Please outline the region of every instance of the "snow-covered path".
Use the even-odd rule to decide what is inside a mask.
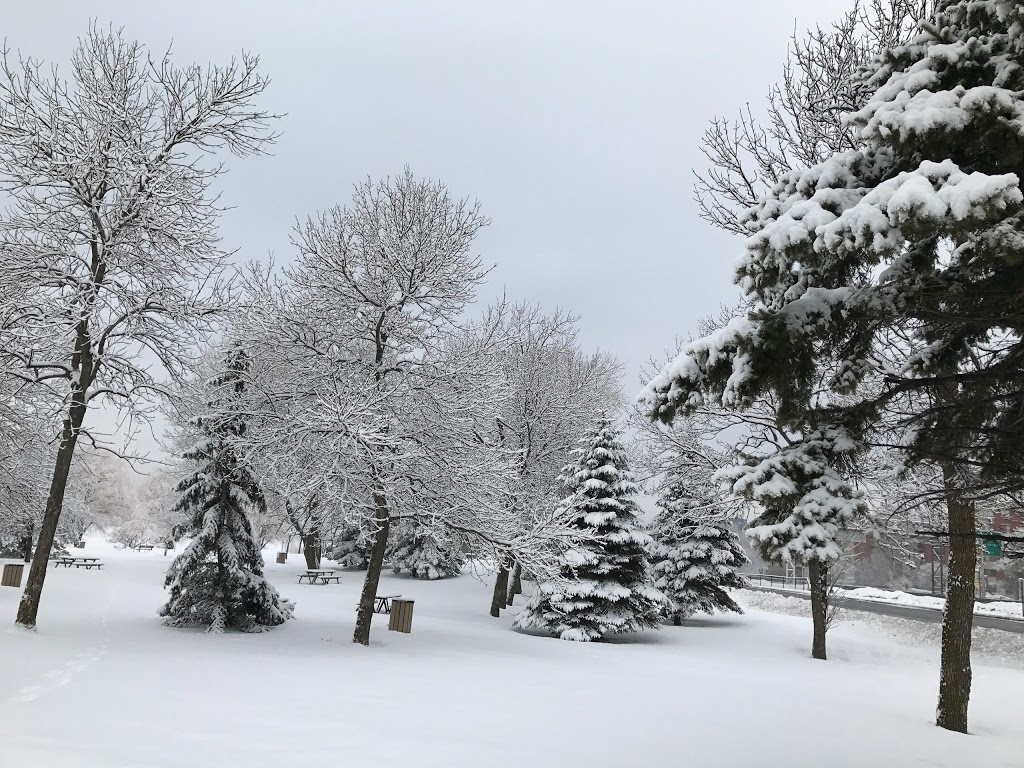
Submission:
[[[156,616],[167,559],[156,553],[102,552],[107,570],[50,572],[37,634],[0,628],[0,768],[31,764],[118,767],[370,765],[379,766],[652,766],[950,766],[1019,767],[1024,728],[1018,713],[1024,670],[978,662],[972,708],[972,737],[946,733],[931,725],[937,681],[936,649],[912,646],[871,627],[838,627],[830,637],[833,660],[823,663],[808,659],[809,627],[805,618],[753,611],[741,617],[716,617],[618,642],[584,645],[510,632],[510,614],[496,620],[488,617],[489,587],[468,576],[433,584],[387,575],[381,593],[402,593],[417,600],[412,634],[388,633],[385,616],[376,616],[371,649],[350,643],[360,573],[347,573],[341,586],[296,585],[297,562],[266,568],[283,593],[297,600],[297,620],[264,635],[214,635],[163,628]],[[19,590],[0,589],[0,622],[12,622]]]

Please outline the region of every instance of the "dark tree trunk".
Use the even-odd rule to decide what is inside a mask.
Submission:
[[[322,552],[319,529],[314,528],[302,538],[303,544],[303,554],[306,562],[307,568],[312,569],[319,568],[320,566]]]
[[[816,659],[826,660],[827,605],[827,579],[828,567],[826,563],[815,559],[808,562],[811,599],[811,609],[813,630],[812,657]]]
[[[41,595],[48,567],[48,563],[62,510],[63,501],[79,432],[86,412],[84,396],[80,390],[76,390],[68,417],[65,421],[46,503],[45,510],[29,572],[28,579],[17,612],[16,625],[29,629],[35,629]]]
[[[513,584],[512,589],[513,594],[522,594],[523,591],[522,586],[522,566],[517,563],[514,572]]]
[[[228,628],[232,604],[232,592],[230,588],[230,582],[224,560],[224,553],[218,545],[217,550],[217,557],[218,577],[221,589],[221,604],[223,620],[223,626],[218,629],[224,630]],[[231,502],[230,484],[226,482],[221,482],[221,510],[230,509]],[[215,629],[212,624],[210,630]],[[221,514],[223,520],[223,510]]]
[[[353,642],[367,646],[369,643],[374,604],[385,556],[390,526],[390,516],[387,504],[387,499],[383,492],[378,492],[373,495],[377,513],[375,517],[378,528],[370,554],[368,566],[358,607]]]
[[[974,579],[976,563],[975,510],[973,502],[963,500],[954,488],[955,479],[952,467],[946,466],[943,473],[946,486],[950,539],[946,605],[943,616],[941,639],[940,683],[936,725],[943,728],[963,733],[967,732],[969,702],[972,674],[970,653],[972,638],[974,595]]]
[[[32,558],[32,551],[34,527],[33,523],[29,523],[26,528],[26,532],[22,542],[22,553],[24,562],[29,563]]]
[[[500,617],[500,610],[506,605],[509,571],[506,563],[503,561],[497,576],[491,603],[490,614],[493,617]]]

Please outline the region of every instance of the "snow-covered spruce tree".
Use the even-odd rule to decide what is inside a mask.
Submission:
[[[393,544],[387,557],[392,566],[393,572],[408,571],[413,577],[433,580],[461,575],[465,557],[458,543],[441,537],[440,533],[425,529],[412,521],[403,521],[393,533]]]
[[[735,532],[727,522],[716,519],[707,510],[711,506],[692,496],[684,484],[673,482],[665,487],[657,503],[661,510],[652,528],[651,567],[655,587],[672,601],[666,610],[666,617],[676,625],[697,612],[712,613],[717,611],[743,612],[725,589],[745,587],[746,582],[737,570],[749,562]]]
[[[903,428],[896,442],[907,463],[930,462],[942,467],[949,518],[950,574],[943,632],[937,725],[967,732],[976,529],[974,498],[1019,490],[1024,472],[1023,394],[1019,385],[1019,361],[1024,354],[1024,315],[1017,310],[1024,273],[1024,196],[1020,190],[1024,137],[1020,128],[1024,85],[1024,6],[1009,0],[945,1],[909,44],[894,48],[872,64],[863,81],[868,98],[847,119],[854,130],[855,148],[834,154],[816,165],[784,175],[744,216],[748,250],[736,273],[753,306],[748,316],[667,368],[651,387],[653,413],[664,420],[708,393],[741,407],[760,392],[771,391],[780,399],[780,412],[799,428],[813,410],[819,410],[859,442],[882,418],[891,417]],[[815,364],[825,356],[836,362],[830,385],[854,396],[850,408],[816,398]],[[897,334],[912,353],[901,365],[890,365],[882,351]],[[875,392],[865,391],[864,381],[882,382]]]
[[[841,532],[869,515],[863,493],[853,487],[848,475],[839,469],[850,462],[854,444],[840,429],[814,429],[765,457],[748,457],[747,463],[725,468],[716,473],[716,477],[729,481],[733,492],[757,503],[762,511],[748,526],[747,534],[754,541],[765,559],[776,563],[799,563],[807,566],[810,585],[812,624],[812,658],[827,659],[826,638],[828,623],[828,568],[842,555]]]
[[[208,382],[207,413],[191,420],[200,436],[196,444],[184,453],[184,458],[197,464],[196,470],[178,484],[176,491],[181,495],[175,509],[192,516],[183,533],[194,538],[168,570],[164,586],[170,590],[170,599],[159,611],[168,626],[208,626],[210,632],[223,632],[226,627],[253,633],[282,623],[293,616],[293,603],[280,597],[275,588],[264,579],[262,556],[258,544],[254,539],[246,509],[266,505],[257,481],[239,459],[236,443],[246,432],[247,422],[239,404],[245,388],[245,372],[249,364],[245,351],[235,346],[226,353],[224,369]]]
[[[669,600],[652,586],[647,554],[650,539],[643,531],[638,509],[632,498],[637,492],[617,430],[608,419],[602,418],[577,450],[578,460],[563,470],[562,480],[570,494],[563,503],[574,507],[574,525],[585,534],[579,547],[564,556],[560,579],[540,583],[516,619],[515,627],[543,629],[565,640],[584,641],[600,640],[607,634],[629,632],[659,626],[661,615]]]
[[[671,424],[671,429],[641,430],[647,444],[647,465],[685,479],[691,488],[704,486],[703,496],[708,496],[713,482],[728,482],[734,497],[754,502],[761,514],[749,524],[748,535],[756,542],[763,557],[771,562],[804,564],[810,572],[813,637],[811,646],[813,658],[826,660],[828,566],[843,552],[839,539],[842,531],[868,512],[862,493],[853,488],[852,472],[858,445],[841,428],[816,426],[819,415],[813,411],[780,412],[778,399],[769,392],[738,395],[727,388],[735,380],[700,378],[702,360],[729,346],[742,332],[747,319],[741,316],[724,323],[722,318],[701,324],[706,337],[681,345],[677,359],[654,378],[642,397],[648,414]],[[681,389],[665,388],[666,374],[685,369],[699,382],[683,399]],[[733,440],[741,435],[741,444],[730,454],[719,455],[703,442]],[[808,375],[817,381],[823,378],[817,361],[810,361]],[[831,393],[826,389],[814,393],[827,398]]]
[[[370,552],[373,545],[373,533],[357,525],[346,525],[342,528],[328,557],[342,567],[360,570],[366,570],[369,564]]]

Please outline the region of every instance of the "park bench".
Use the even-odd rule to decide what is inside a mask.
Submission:
[[[391,610],[391,601],[394,599],[401,598],[401,595],[376,595],[374,612],[381,613],[390,614]]]
[[[302,583],[305,578],[309,584],[326,584],[332,581],[340,584],[341,576],[336,574],[335,569],[308,569],[298,576],[298,583]]]
[[[76,568],[86,568],[87,570],[93,568],[102,569],[103,565],[98,558],[72,557],[59,557],[55,559],[55,568],[62,565],[67,568],[75,567]]]
[[[154,549],[154,545],[150,544],[140,544],[135,547],[136,551],[148,550],[150,551]]]

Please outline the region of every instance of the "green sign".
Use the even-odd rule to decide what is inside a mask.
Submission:
[[[986,539],[983,544],[984,552],[988,555],[997,557],[1002,555],[1001,541],[993,539]]]

